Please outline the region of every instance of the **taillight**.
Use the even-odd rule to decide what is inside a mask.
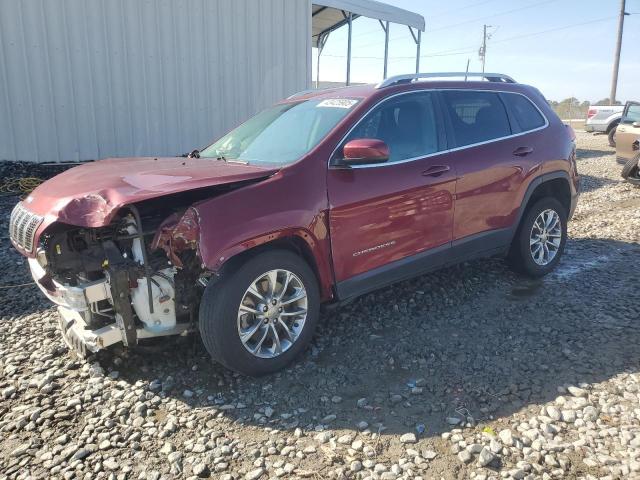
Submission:
[[[596,115],[597,114],[597,110],[595,109],[589,109],[587,113],[587,118],[589,119]]]

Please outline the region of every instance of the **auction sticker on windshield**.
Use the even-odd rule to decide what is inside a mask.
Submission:
[[[358,102],[358,100],[350,99],[326,99],[317,104],[317,107],[327,107],[342,108],[349,109]]]

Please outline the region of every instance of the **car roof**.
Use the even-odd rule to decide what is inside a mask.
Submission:
[[[528,85],[517,83],[482,81],[427,80],[407,83],[399,83],[381,88],[377,88],[375,84],[369,84],[328,88],[324,89],[303,91],[284,100],[283,103],[294,102],[313,99],[344,98],[358,98],[363,99],[371,97],[383,98],[397,93],[435,89],[478,90],[501,91],[530,94],[537,89]]]

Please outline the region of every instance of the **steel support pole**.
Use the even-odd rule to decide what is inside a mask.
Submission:
[[[420,57],[421,37],[421,30],[418,29],[416,45],[417,45],[416,50],[416,74],[420,73],[419,72],[420,66]]]
[[[320,66],[320,61],[322,49],[320,45],[320,40],[318,37],[317,50],[317,62],[316,83],[316,89],[320,88],[319,87]]]
[[[349,12],[348,17],[348,33],[347,56],[347,62],[346,81],[346,85],[349,86],[350,84],[350,74],[351,60],[352,38],[352,14],[353,13]]]
[[[385,24],[384,28],[385,32],[385,43],[384,56],[384,60],[383,79],[387,79],[388,59],[389,35],[389,25],[390,25],[388,21],[386,21]]]

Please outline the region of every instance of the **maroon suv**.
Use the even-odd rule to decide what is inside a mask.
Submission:
[[[544,276],[558,264],[566,241],[567,222],[575,207],[579,187],[573,131],[561,123],[538,90],[498,74],[483,74],[484,81],[419,80],[433,75],[408,75],[391,78],[376,86],[361,86],[300,93],[260,113],[207,147],[184,157],[111,159],[82,165],[45,182],[12,211],[9,234],[16,248],[28,257],[33,276],[44,293],[59,306],[61,331],[67,343],[83,355],[119,342],[131,347],[141,339],[198,331],[212,357],[230,369],[253,375],[276,371],[292,360],[311,340],[322,303],[336,303],[437,268],[473,258],[502,255],[522,274]]]

